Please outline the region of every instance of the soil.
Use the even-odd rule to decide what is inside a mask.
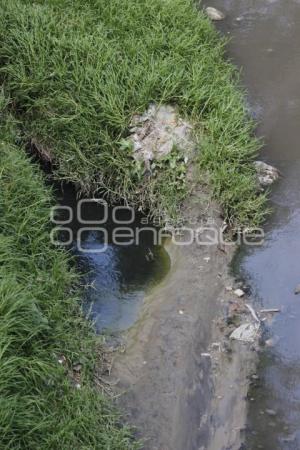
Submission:
[[[241,321],[245,314],[249,321],[249,312],[244,306],[246,298],[238,299],[228,286],[238,287],[229,274],[229,265],[235,250],[235,246],[201,245],[194,241],[191,245],[176,245],[170,240],[165,244],[171,259],[171,270],[164,280],[150,292],[146,298],[138,322],[124,335],[125,351],[116,355],[111,372],[111,380],[117,380],[116,389],[118,400],[128,422],[136,427],[138,438],[143,438],[145,450],[217,450],[240,449],[246,421],[246,400],[250,376],[255,367],[256,353],[253,345],[234,342],[228,338],[229,334]],[[190,227],[191,218],[195,218],[193,228],[213,222],[218,229],[223,226],[220,210],[201,189],[196,187],[184,208],[183,216]]]

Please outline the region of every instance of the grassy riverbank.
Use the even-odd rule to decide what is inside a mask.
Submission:
[[[173,165],[168,160],[156,177],[145,178],[134,162],[129,149],[122,145],[122,139],[127,136],[132,114],[146,110],[150,102],[177,103],[182,113],[189,115],[195,124],[200,142],[199,149],[201,171],[208,171],[215,196],[224,209],[224,216],[233,223],[246,226],[258,223],[264,215],[264,197],[257,195],[254,171],[250,163],[258,148],[258,142],[252,137],[253,125],[247,115],[243,95],[239,89],[236,70],[224,58],[224,43],[207,18],[195,8],[191,0],[126,0],[121,2],[117,0],[37,0],[0,0],[0,76],[6,91],[13,100],[13,111],[22,123],[23,138],[32,144],[42,157],[55,161],[55,176],[77,182],[85,190],[101,187],[114,198],[125,198],[151,210],[165,208],[174,211],[185,192],[179,175],[177,180]]]
[[[214,195],[222,206],[226,220],[246,226],[257,223],[263,218],[265,198],[257,195],[255,175],[251,163],[259,144],[252,136],[253,126],[247,115],[243,95],[238,88],[238,76],[233,66],[224,60],[224,43],[205,16],[197,10],[189,0],[35,0],[0,0],[0,81],[5,94],[1,95],[0,142],[0,306],[1,312],[0,343],[0,448],[11,449],[81,449],[124,450],[134,448],[128,430],[118,426],[118,418],[108,402],[93,388],[92,375],[96,342],[93,332],[81,317],[79,308],[80,292],[74,288],[78,277],[70,268],[70,260],[67,254],[51,247],[49,240],[49,207],[53,203],[52,192],[45,185],[39,168],[30,162],[24,151],[25,146],[31,146],[43,160],[52,161],[55,178],[76,182],[84,191],[102,189],[114,199],[124,199],[151,210],[165,209],[174,215],[188,189],[170,158],[164,161],[155,177],[146,177],[133,160],[130,148],[124,145],[132,115],[146,110],[151,102],[178,104],[182,115],[188,115],[194,124],[199,142],[199,175],[208,173]],[[82,359],[84,363],[80,389],[74,389],[69,377],[72,364]],[[66,364],[59,364],[58,359],[62,354],[66,359]]]
[[[108,400],[99,394],[93,386],[92,373],[96,342],[95,338],[86,321],[81,318],[79,306],[79,292],[74,289],[77,277],[69,267],[69,258],[65,253],[51,247],[49,239],[49,209],[53,201],[51,193],[45,186],[38,167],[32,164],[21,149],[15,145],[16,139],[13,123],[2,116],[0,128],[0,320],[0,449],[54,449],[73,450],[77,449],[122,450],[135,448],[126,429],[118,427],[118,417],[111,407]],[[66,372],[72,372],[72,364],[79,360],[83,363],[80,389],[75,388]],[[59,364],[58,359],[65,356],[65,364]]]

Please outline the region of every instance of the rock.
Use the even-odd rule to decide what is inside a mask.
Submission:
[[[271,337],[269,340],[268,338],[265,342],[265,346],[268,347],[273,347],[274,345],[274,341]]]
[[[295,289],[294,291],[295,295],[296,295],[300,294],[300,284],[298,284]]]
[[[272,409],[266,409],[265,411],[268,415],[273,417],[277,415],[276,411],[275,411]]]
[[[213,344],[212,342],[211,348],[214,350],[219,350],[217,351],[221,352],[221,343],[219,342],[214,342]]]
[[[207,7],[205,10],[207,15],[211,20],[215,21],[219,21],[225,19],[225,14],[219,10],[213,7]]]
[[[256,374],[254,374],[250,377],[254,380],[258,380],[261,378]]]
[[[265,163],[266,162],[260,161],[255,161],[254,164],[257,174],[257,178],[260,185],[264,187],[268,186],[275,182],[279,177],[279,171],[274,167]]]
[[[269,338],[265,340],[265,346],[268,347],[273,347],[279,343],[280,339],[280,337],[276,335],[275,335],[271,338]]]
[[[237,288],[239,289],[234,290],[234,294],[238,297],[240,298],[244,296],[245,294],[245,292],[241,289]]]
[[[259,324],[245,323],[236,328],[232,333],[231,332],[230,339],[238,340],[244,342],[252,343],[255,342],[258,332],[259,328]]]

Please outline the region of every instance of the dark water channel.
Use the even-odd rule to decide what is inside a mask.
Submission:
[[[163,279],[170,267],[169,257],[162,245],[156,245],[155,241],[158,229],[143,216],[135,211],[120,205],[114,209],[101,199],[99,203],[89,199],[81,200],[80,207],[74,188],[70,185],[64,185],[58,192],[59,205],[67,208],[56,211],[54,215],[58,217],[61,222],[69,222],[58,225],[62,230],[59,237],[60,241],[65,243],[75,256],[76,263],[80,272],[84,274],[85,294],[84,305],[85,313],[94,323],[97,331],[117,332],[127,329],[136,321],[147,290]]]
[[[253,113],[259,121],[258,134],[264,137],[265,145],[261,158],[279,168],[283,177],[272,190],[271,201],[274,211],[266,226],[266,242],[261,248],[252,250],[243,247],[236,262],[236,269],[239,274],[246,278],[256,299],[256,307],[277,308],[282,309],[267,326],[270,347],[266,346],[259,356],[258,379],[250,392],[246,449],[253,450],[261,449],[272,450],[300,449],[300,295],[294,295],[294,287],[300,283],[300,0],[213,0],[205,3],[217,7],[226,13],[226,19],[218,26],[221,31],[232,36],[228,51],[230,56],[238,66],[243,67],[242,79],[249,92],[249,103]]]

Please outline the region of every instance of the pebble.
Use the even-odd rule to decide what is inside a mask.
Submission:
[[[241,289],[239,288],[235,290],[234,293],[234,294],[240,298],[244,296],[245,294],[245,292]]]
[[[274,167],[273,166],[269,165],[262,161],[255,161],[254,164],[257,174],[257,178],[260,185],[263,186],[268,186],[270,185],[279,178],[279,171]]]
[[[254,380],[259,380],[259,376],[255,374],[254,374],[250,377]]]
[[[225,19],[225,14],[219,10],[213,7],[207,7],[205,11],[206,11],[207,16],[212,20],[215,21],[219,21]]]
[[[295,295],[298,295],[300,292],[300,284],[298,285],[297,285],[294,291]]]
[[[276,411],[272,409],[267,409],[265,410],[266,414],[270,415],[268,416],[273,416],[273,417],[277,415]]]
[[[269,340],[268,338],[265,342],[265,346],[268,347],[273,347],[274,345],[274,341],[271,337]]]

